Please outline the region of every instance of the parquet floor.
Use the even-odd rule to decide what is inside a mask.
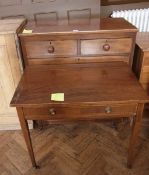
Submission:
[[[128,144],[129,141],[128,132],[131,129],[128,126],[122,129],[117,130],[111,127],[111,124],[107,123],[106,124],[100,123],[81,123],[77,124],[73,124],[57,125],[51,125],[46,127],[42,130],[35,130],[31,131],[36,158],[36,159],[41,167],[39,170],[36,170],[31,167],[31,163],[27,152],[24,140],[22,136],[21,131],[0,131],[0,175],[149,175],[149,127],[145,127],[143,128],[139,138],[139,143],[137,146],[138,153],[136,156],[136,160],[133,169],[127,169],[126,164],[126,160]]]

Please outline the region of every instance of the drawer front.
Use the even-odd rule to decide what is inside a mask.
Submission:
[[[77,64],[82,63],[92,63],[103,62],[107,62],[122,61],[128,63],[129,61],[129,60],[128,56],[124,56],[126,55],[122,56],[99,56],[95,57],[91,56],[81,57],[59,57],[53,58],[55,57],[48,59],[50,58],[44,58],[38,59],[40,58],[34,59],[29,59],[28,61],[29,65],[33,65],[37,64],[35,65],[48,64],[61,64],[65,63],[66,64],[73,63]]]
[[[76,62],[81,63],[89,63],[104,62],[113,62],[122,61],[128,63],[129,61],[129,57],[124,55],[121,56],[117,55],[111,56],[113,55],[106,55],[102,56],[89,56],[81,57],[77,58]]]
[[[128,38],[125,38],[121,39],[103,39],[87,40],[82,40],[81,43],[81,54],[84,55],[95,55],[102,54],[106,55],[111,54],[115,54],[130,53],[132,48],[132,39]]]
[[[24,108],[24,114],[26,119],[35,120],[53,120],[66,119],[70,120],[81,119],[96,119],[109,118],[110,116],[117,117],[126,117],[131,116],[135,114],[137,105],[135,104],[128,105],[122,104],[124,105],[110,105],[102,106],[98,106],[74,107],[58,107],[54,106],[35,108]]]
[[[46,58],[58,56],[72,56],[77,55],[77,41],[75,40],[61,40],[59,41],[29,41],[25,43],[26,54],[27,58]]]

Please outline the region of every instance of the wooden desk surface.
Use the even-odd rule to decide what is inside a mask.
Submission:
[[[86,32],[90,33],[110,33],[111,31],[116,32],[136,32],[138,31],[136,27],[135,27],[123,18],[93,18],[88,22],[90,23],[85,24],[80,20],[76,20],[75,24],[68,24],[67,19],[66,21],[64,20],[59,21],[56,25],[38,25],[32,21],[30,21],[26,24],[25,29],[32,30],[32,33],[30,34],[20,33],[20,37],[21,35],[25,36],[24,35],[28,36],[33,35],[50,33],[50,35],[53,34],[57,34],[62,33],[68,35],[68,33],[74,34],[78,33],[82,33]],[[76,29],[77,31],[76,33]]]
[[[133,126],[128,153],[127,166],[131,169],[134,159],[134,150],[141,125],[141,121],[145,102],[149,102],[149,98],[135,77],[127,63],[121,62],[106,63],[67,65],[68,64],[51,66],[47,65],[35,66],[27,66],[25,72],[12,100],[11,105],[17,107],[17,111],[21,126],[33,167],[38,168],[35,158],[31,141],[27,120],[46,120],[62,122],[64,121],[95,120],[110,119],[128,117],[136,117],[133,121]],[[51,93],[55,93],[60,92],[65,94],[65,102],[54,102],[50,100]]]
[[[20,106],[47,105],[51,104],[66,105],[76,105],[94,104],[123,103],[130,103],[132,102],[141,103],[149,102],[149,98],[138,82],[131,70],[127,64],[123,62],[119,62],[115,63],[108,63],[71,65],[49,66],[45,65],[41,66],[31,66],[27,67],[21,81],[11,102],[11,106],[22,107]],[[65,94],[65,102],[55,102],[51,101],[50,96],[51,93],[56,93],[60,92]]]

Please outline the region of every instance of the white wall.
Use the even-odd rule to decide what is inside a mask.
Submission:
[[[16,16],[20,17],[24,16],[25,18],[34,20],[35,18],[35,16],[41,18],[46,18],[49,20],[57,20],[57,16],[59,20],[60,19],[64,18],[67,19],[68,15],[68,11],[73,10],[75,10],[73,12],[73,16],[75,15],[77,16],[79,14],[83,16],[85,15],[88,17],[90,14],[90,10],[91,12],[91,17],[99,15],[100,11],[100,0],[0,0],[0,18],[12,18]],[[75,11],[76,9],[76,12],[74,12]]]

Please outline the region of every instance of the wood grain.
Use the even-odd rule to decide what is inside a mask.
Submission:
[[[29,66],[27,67],[20,83],[11,103],[11,106],[16,106],[27,107],[31,106],[38,107],[46,105],[68,107],[73,107],[73,105],[95,106],[98,105],[111,105],[117,103],[117,104],[126,103],[124,104],[130,103],[147,102],[149,99],[138,82],[131,70],[127,64],[122,62],[110,63],[102,63],[82,64],[52,65],[47,65]],[[65,94],[65,102],[55,102],[50,100],[50,93],[61,92]],[[118,86],[114,85],[118,84]]]
[[[93,54],[91,55],[101,54],[106,55],[119,54],[119,55],[123,53],[130,53],[132,44],[132,40],[129,38],[124,38],[122,39],[106,39],[90,40],[82,40],[81,43],[81,54],[84,55],[88,55]],[[104,47],[105,45],[109,45],[109,50],[105,50]]]
[[[36,164],[33,150],[30,136],[28,124],[24,117],[23,110],[22,108],[17,108],[18,118],[19,116],[20,123],[22,130],[25,140],[28,150],[29,154],[30,155],[33,167],[36,167],[37,169],[37,165]]]
[[[27,55],[27,56],[29,59],[36,58],[36,59],[41,58],[46,58],[53,57],[51,58],[57,57],[72,56],[77,55],[77,41],[73,40],[69,40],[51,41],[39,41],[41,40],[37,41],[28,42],[25,44]],[[50,47],[53,47],[53,50],[50,54]]]
[[[149,98],[138,82],[127,63],[121,62],[114,63],[110,62],[108,63],[84,64],[80,65],[74,64],[64,65],[30,66],[26,67],[25,71],[12,99],[10,106],[17,107],[20,122],[32,163],[33,166],[37,168],[37,165],[35,160],[28,128],[27,124],[27,120],[48,120],[52,123],[53,121],[61,123],[65,121],[69,122],[76,121],[85,121],[87,120],[92,121],[103,120],[128,117],[135,117],[134,127],[130,143],[128,158],[128,166],[131,167],[134,159],[134,149],[136,145],[137,138],[141,124],[142,115],[145,103],[149,102]],[[64,101],[60,102],[52,101],[50,95],[57,92],[61,92],[64,93]]]
[[[123,19],[115,19],[111,18],[103,19],[95,18],[90,20],[90,24],[82,24],[79,19],[75,24],[69,24],[59,23],[54,26],[39,26],[31,24],[28,22],[25,28],[34,31],[30,34],[25,34],[21,33],[19,34],[21,42],[22,48],[25,64],[25,66],[36,64],[58,64],[87,62],[85,58],[86,57],[88,58],[88,62],[100,62],[100,57],[106,60],[107,58],[106,56],[116,57],[117,61],[121,61],[123,56],[127,59],[122,60],[126,62],[131,66],[132,64],[132,60],[134,51],[135,39],[137,29],[129,23]],[[110,49],[106,50],[107,45]],[[114,62],[114,59],[109,60]]]

